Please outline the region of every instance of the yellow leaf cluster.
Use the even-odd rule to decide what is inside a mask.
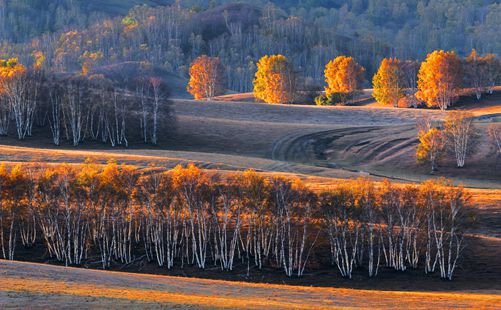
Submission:
[[[335,93],[351,93],[358,89],[363,79],[365,69],[356,62],[353,57],[339,56],[327,64],[325,70],[325,78],[328,86],[325,89],[327,95]]]
[[[423,131],[419,133],[418,140],[419,138],[419,144],[416,150],[416,160],[420,163],[437,160],[443,150],[445,146],[445,141],[443,133],[439,129],[435,128],[432,128],[426,132]]]
[[[377,73],[373,76],[373,97],[379,102],[386,105],[397,105],[399,99],[404,97],[403,77],[400,60],[396,58],[384,58],[382,61]]]
[[[104,56],[102,52],[100,51],[93,52],[87,51],[86,51],[82,54],[81,58],[82,64],[82,75],[86,77],[89,73],[92,67],[100,61]]]
[[[24,74],[26,71],[26,67],[23,65],[19,63],[17,58],[11,58],[6,60],[0,59],[0,93],[2,93],[4,89],[3,85],[6,81],[10,80],[15,77]]]
[[[285,56],[280,55],[263,56],[257,64],[257,70],[253,84],[254,84],[254,96],[258,99],[270,104],[290,103],[293,101],[295,84],[294,75],[292,65]]]
[[[40,70],[45,62],[46,60],[46,58],[42,51],[38,51],[38,50],[33,52],[33,56],[35,59],[35,63],[34,61],[33,68],[36,70]]]
[[[205,99],[203,98],[209,99],[224,93],[225,87],[225,76],[224,69],[219,58],[202,55],[193,61],[189,69],[190,79],[187,88],[188,92],[193,95],[196,100]]]
[[[426,103],[428,107],[438,107],[443,110],[447,109],[458,95],[459,90],[461,83],[461,65],[460,60],[454,51],[446,52],[441,50],[428,54],[426,59],[421,65],[418,75],[418,91],[415,97]]]

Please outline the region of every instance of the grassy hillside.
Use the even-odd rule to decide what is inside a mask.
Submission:
[[[0,41],[5,40],[17,43],[22,42],[45,33],[50,33],[70,28],[77,27],[81,28],[89,26],[96,21],[105,17],[124,15],[135,5],[145,4],[151,6],[172,4],[173,0],[129,0],[125,1],[117,0],[56,0],[52,1],[44,0],[14,0],[10,1],[0,0]]]
[[[297,309],[321,309],[331,307],[346,307],[399,308],[404,304],[409,308],[489,308],[501,303],[501,298],[497,291],[484,294],[464,292],[433,293],[423,292],[409,292],[303,287],[280,285],[253,284],[234,282],[159,276],[97,271],[14,262],[0,261],[0,307],[4,308],[57,306],[63,308],[81,307],[82,303],[91,308],[174,308],[215,308],[276,309],[292,308]]]

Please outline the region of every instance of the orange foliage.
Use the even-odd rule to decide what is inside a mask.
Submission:
[[[377,73],[373,76],[373,90],[374,88],[373,96],[377,101],[386,105],[397,105],[398,101],[404,96],[404,85],[400,59],[384,58],[382,61]]]
[[[82,75],[86,77],[89,73],[92,67],[96,64],[103,58],[103,54],[101,51],[93,52],[85,51],[81,57],[82,65]]]
[[[219,58],[203,55],[194,60],[190,68],[190,79],[187,87],[187,91],[194,96],[195,100],[205,99],[203,98],[210,99],[216,96],[224,94],[225,88],[225,76],[224,69]]]
[[[192,191],[199,188],[203,185],[208,182],[207,175],[200,169],[193,164],[189,164],[185,169],[182,165],[177,165],[172,171],[172,179],[174,187],[179,188],[177,189]]]
[[[257,64],[257,70],[254,81],[254,94],[256,98],[265,102],[275,104],[286,103],[290,103],[294,101],[295,79],[292,65],[284,55],[271,55],[262,57]]]
[[[417,148],[416,153],[416,158],[419,163],[430,162],[432,171],[436,170],[436,164],[443,152],[445,147],[445,138],[443,134],[440,130],[435,128],[432,128],[426,132],[422,131],[420,132],[418,137],[420,142]]]
[[[46,60],[46,58],[42,51],[35,51],[33,52],[33,56],[35,59],[35,63],[34,61],[33,68],[36,70],[40,70],[43,66]]]
[[[328,86],[325,89],[327,95],[335,93],[351,93],[357,90],[363,80],[365,69],[361,66],[351,57],[339,56],[327,64],[325,70],[325,78]]]
[[[3,90],[3,83],[10,80],[15,77],[25,73],[27,68],[23,65],[19,63],[17,58],[13,58],[6,60],[0,59],[0,94]]]
[[[435,51],[427,56],[426,60],[422,64],[418,76],[418,91],[415,96],[426,103],[428,107],[438,107],[443,110],[447,109],[458,95],[459,89],[461,85],[461,63],[459,58],[453,51],[447,52],[441,51]]]

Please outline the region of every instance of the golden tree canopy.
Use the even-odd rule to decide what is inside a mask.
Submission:
[[[373,76],[373,96],[377,101],[386,105],[397,105],[398,101],[405,96],[404,89],[404,79],[400,61],[396,58],[384,58],[382,61],[377,73]]]
[[[428,107],[438,107],[443,110],[447,109],[458,95],[461,84],[461,63],[459,58],[453,51],[447,52],[442,50],[435,51],[427,56],[426,60],[422,63],[418,75],[418,91],[415,96],[426,103]]]
[[[210,99],[216,96],[224,94],[226,86],[225,81],[225,74],[224,69],[219,58],[202,55],[193,61],[190,68],[190,79],[187,87],[187,91],[194,96],[195,100],[205,99],[203,98]]]
[[[25,66],[19,63],[17,58],[11,58],[6,60],[0,59],[0,78],[4,79],[9,78],[11,78],[17,75],[17,74],[24,73],[26,70]]]
[[[436,164],[442,154],[445,147],[445,138],[443,133],[439,129],[435,128],[432,128],[427,131],[420,131],[418,136],[419,144],[416,150],[416,158],[418,163],[422,163],[427,162],[431,163],[432,172],[436,169]]]
[[[42,51],[34,51],[32,54],[35,60],[33,66],[34,69],[36,70],[40,70],[43,66],[46,60],[46,56],[44,55]]]
[[[10,80],[17,76],[18,76],[25,73],[27,68],[23,65],[19,63],[17,58],[11,58],[6,60],[0,59],[0,93],[4,91],[5,82]]]
[[[290,103],[294,100],[295,86],[295,78],[292,65],[285,56],[280,55],[263,56],[257,64],[257,70],[254,81],[254,94],[256,98],[265,102],[274,104],[285,103]]]
[[[325,79],[328,86],[325,89],[327,95],[334,93],[352,93],[358,89],[364,78],[365,69],[354,60],[353,57],[339,56],[327,64],[325,70]]]

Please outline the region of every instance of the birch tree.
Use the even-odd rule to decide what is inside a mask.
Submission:
[[[488,128],[488,134],[495,148],[497,156],[501,156],[501,126],[500,126],[496,124],[490,124]]]
[[[89,102],[87,79],[85,78],[75,78],[68,80],[65,86],[64,109],[63,110],[65,121],[65,129],[67,134],[67,138],[69,139],[73,146],[78,146],[83,140],[85,127],[88,114]]]
[[[473,115],[465,112],[455,112],[448,115],[444,123],[444,131],[449,141],[449,147],[453,150],[458,168],[464,167],[466,158],[469,153],[472,149],[472,142],[475,132],[473,121]]]
[[[359,224],[355,215],[356,209],[354,202],[354,198],[351,192],[345,187],[341,187],[334,192],[323,197],[323,201],[322,208],[325,215],[325,220],[330,246],[332,263],[336,265],[342,277],[351,278],[356,259],[359,239]],[[351,221],[353,218],[355,221]]]
[[[431,128],[428,132],[420,131],[418,135],[419,140],[419,144],[416,151],[416,156],[418,163],[429,162],[431,165],[431,171],[432,173],[436,171],[437,163],[441,157],[443,153],[445,146],[445,139],[444,135],[440,130],[435,128]]]
[[[416,97],[426,103],[428,107],[437,107],[444,111],[453,104],[454,100],[458,97],[461,84],[461,64],[459,59],[454,52],[435,51],[427,55],[426,59],[421,65],[418,75],[418,91]]]

